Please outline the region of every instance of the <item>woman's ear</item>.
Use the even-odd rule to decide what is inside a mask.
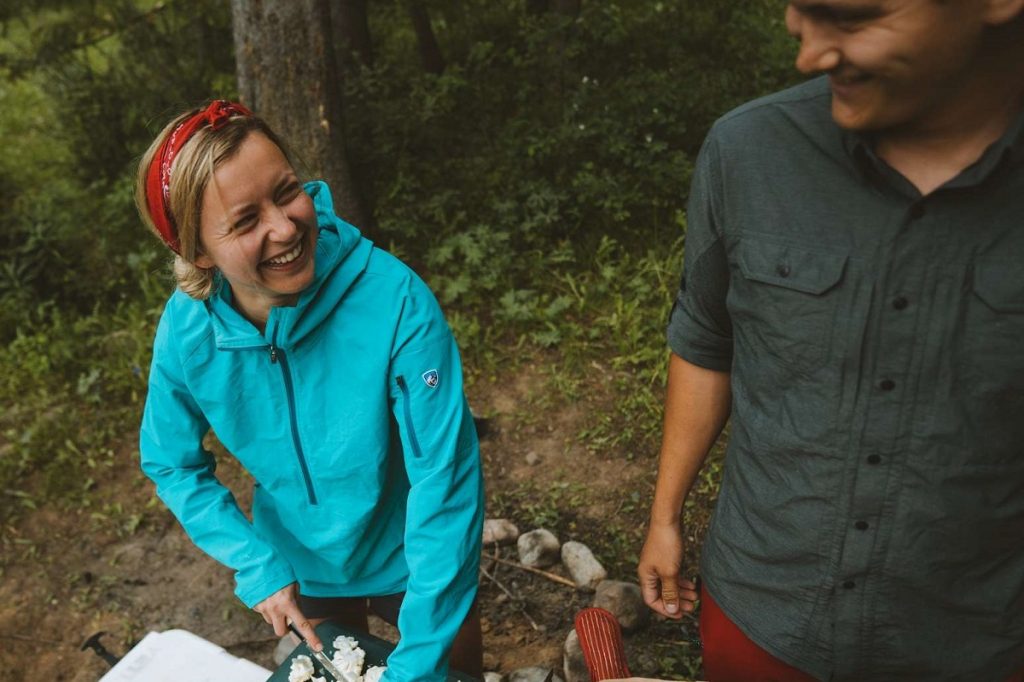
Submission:
[[[197,252],[193,263],[198,267],[204,269],[211,269],[215,267],[215,264],[209,256],[201,252]]]
[[[987,0],[984,4],[983,17],[986,23],[995,26],[1008,23],[1021,16],[1024,11],[1024,0]]]

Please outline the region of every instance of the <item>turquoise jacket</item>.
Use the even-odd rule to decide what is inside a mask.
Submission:
[[[237,595],[250,608],[293,581],[308,596],[371,596],[406,592],[399,618],[401,640],[388,662],[388,680],[444,680],[449,648],[476,595],[483,514],[483,490],[477,434],[462,390],[461,366],[454,338],[432,293],[408,267],[361,236],[357,229],[336,217],[327,185],[317,182],[305,186],[315,203],[319,226],[315,278],[294,307],[273,308],[263,335],[232,307],[229,286],[201,303],[176,290],[168,301],[157,330],[140,440],[142,469],[156,484],[158,494],[201,549],[236,571]],[[210,427],[255,480],[251,523],[230,494],[214,477],[215,459],[200,444]]]

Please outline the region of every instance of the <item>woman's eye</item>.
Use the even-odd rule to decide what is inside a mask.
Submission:
[[[256,221],[256,216],[251,214],[242,217],[237,221],[235,222],[234,227],[235,230],[245,230],[250,228],[255,225]]]
[[[280,203],[286,203],[294,199],[298,194],[301,189],[298,183],[292,183],[287,185],[280,191],[278,199]]]

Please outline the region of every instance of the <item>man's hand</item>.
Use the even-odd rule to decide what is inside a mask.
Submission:
[[[293,623],[307,643],[309,647],[315,651],[322,651],[323,647],[322,643],[315,631],[312,623],[303,615],[298,606],[297,599],[297,584],[293,583],[278,591],[254,607],[255,611],[261,614],[265,621],[273,626],[276,636],[285,636],[288,632],[288,622]]]
[[[639,580],[644,600],[651,609],[667,617],[675,619],[681,618],[683,612],[692,612],[695,607],[694,603],[698,597],[695,583],[679,576],[683,551],[681,530],[678,524],[659,523],[652,520],[640,557],[638,569]]]

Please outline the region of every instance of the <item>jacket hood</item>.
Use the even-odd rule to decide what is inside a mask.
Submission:
[[[274,345],[288,350],[317,328],[342,300],[346,292],[364,271],[373,248],[372,242],[362,236],[359,230],[336,215],[329,187],[322,181],[312,181],[303,186],[313,200],[319,229],[316,250],[314,280],[301,294],[295,307],[273,307],[263,334],[233,307],[231,287],[222,279],[216,293],[206,301],[218,349],[238,349]]]

